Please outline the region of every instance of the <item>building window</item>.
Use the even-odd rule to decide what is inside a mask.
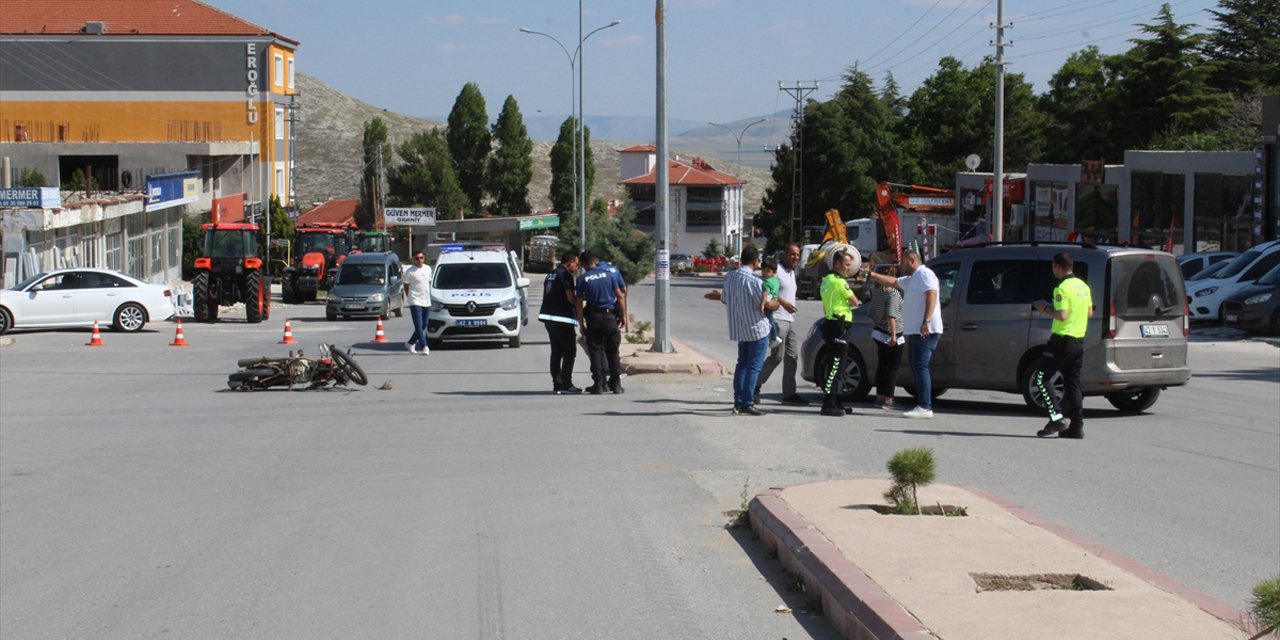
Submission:
[[[285,124],[284,111],[283,107],[275,107],[275,140],[285,140]]]
[[[123,233],[116,232],[106,235],[105,240],[106,249],[105,252],[105,258],[106,268],[111,270],[120,271],[124,270],[123,249]]]
[[[1180,223],[1185,211],[1185,175],[1134,171],[1131,178],[1130,245],[1159,248],[1170,235],[1170,225],[1173,225],[1175,251],[1182,245],[1180,232],[1183,225],[1173,222],[1176,217]]]
[[[282,55],[276,54],[274,57],[272,84],[276,86],[283,86],[284,80],[284,60]]]
[[[1070,194],[1067,183],[1052,182],[1032,182],[1032,206],[1034,229],[1032,239],[1039,241],[1067,241],[1068,213],[1071,209],[1069,198]]]
[[[287,62],[287,85],[290,89],[295,88],[295,61],[293,57],[290,57]]]
[[[1227,250],[1241,251],[1252,244],[1251,224],[1252,220],[1252,208],[1250,179],[1246,176],[1226,176],[1214,173],[1196,173],[1194,179],[1194,231],[1193,240],[1196,251]]]
[[[285,170],[283,167],[283,163],[277,163],[277,166],[275,170],[275,194],[283,196],[287,191],[285,181]]]

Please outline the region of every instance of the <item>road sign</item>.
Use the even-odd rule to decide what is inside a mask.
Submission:
[[[384,220],[387,225],[433,226],[436,224],[437,208],[383,208]]]
[[[526,219],[519,220],[517,229],[521,231],[537,229],[554,228],[561,226],[558,214],[552,214],[550,215],[537,216]]]

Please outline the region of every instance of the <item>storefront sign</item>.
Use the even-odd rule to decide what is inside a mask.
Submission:
[[[554,228],[559,227],[560,223],[559,216],[555,214],[550,215],[538,216],[532,218],[519,220],[517,229],[521,231],[537,229]]]
[[[195,202],[199,198],[201,190],[200,183],[200,173],[196,171],[186,171],[145,176],[145,192],[146,196],[145,211],[153,211],[169,208]]]
[[[434,226],[436,222],[437,212],[436,208],[384,208],[384,221],[386,225]]]
[[[20,187],[18,188],[6,188],[0,189],[0,208],[43,208],[48,209],[61,208],[60,190],[55,187]]]
[[[246,43],[246,74],[247,86],[246,90],[247,122],[254,125],[258,120],[258,114],[256,102],[259,97],[258,83],[259,75],[257,60],[256,43]]]

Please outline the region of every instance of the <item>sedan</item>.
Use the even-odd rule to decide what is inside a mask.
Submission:
[[[14,328],[89,326],[95,322],[108,323],[118,332],[135,332],[141,330],[150,320],[163,321],[173,318],[176,314],[171,290],[165,286],[146,283],[130,276],[113,271],[86,268],[57,270],[38,274],[19,283],[11,289],[0,290],[0,335]]]
[[[1249,286],[1241,290],[1225,300],[1222,306],[1223,319],[1225,326],[1238,328],[1250,332],[1269,332],[1280,336],[1280,267],[1279,265]]]

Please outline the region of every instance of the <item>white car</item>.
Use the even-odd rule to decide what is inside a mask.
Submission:
[[[1188,303],[1191,313],[1191,319],[1197,321],[1215,321],[1221,319],[1221,308],[1224,301],[1265,274],[1280,262],[1280,239],[1257,244],[1237,257],[1210,278],[1198,281],[1192,286],[1188,286]]]
[[[521,331],[524,323],[523,295],[530,281],[518,273],[510,256],[500,245],[444,245],[434,267],[430,309],[428,314],[427,337],[433,347],[443,341],[505,341],[512,347],[520,347]]]
[[[148,321],[164,321],[175,317],[172,291],[165,286],[146,283],[130,276],[109,270],[83,268],[58,270],[38,274],[19,283],[11,289],[0,290],[0,335],[16,328],[87,326],[97,321],[104,326],[110,324],[116,331],[133,332],[141,330]]]

